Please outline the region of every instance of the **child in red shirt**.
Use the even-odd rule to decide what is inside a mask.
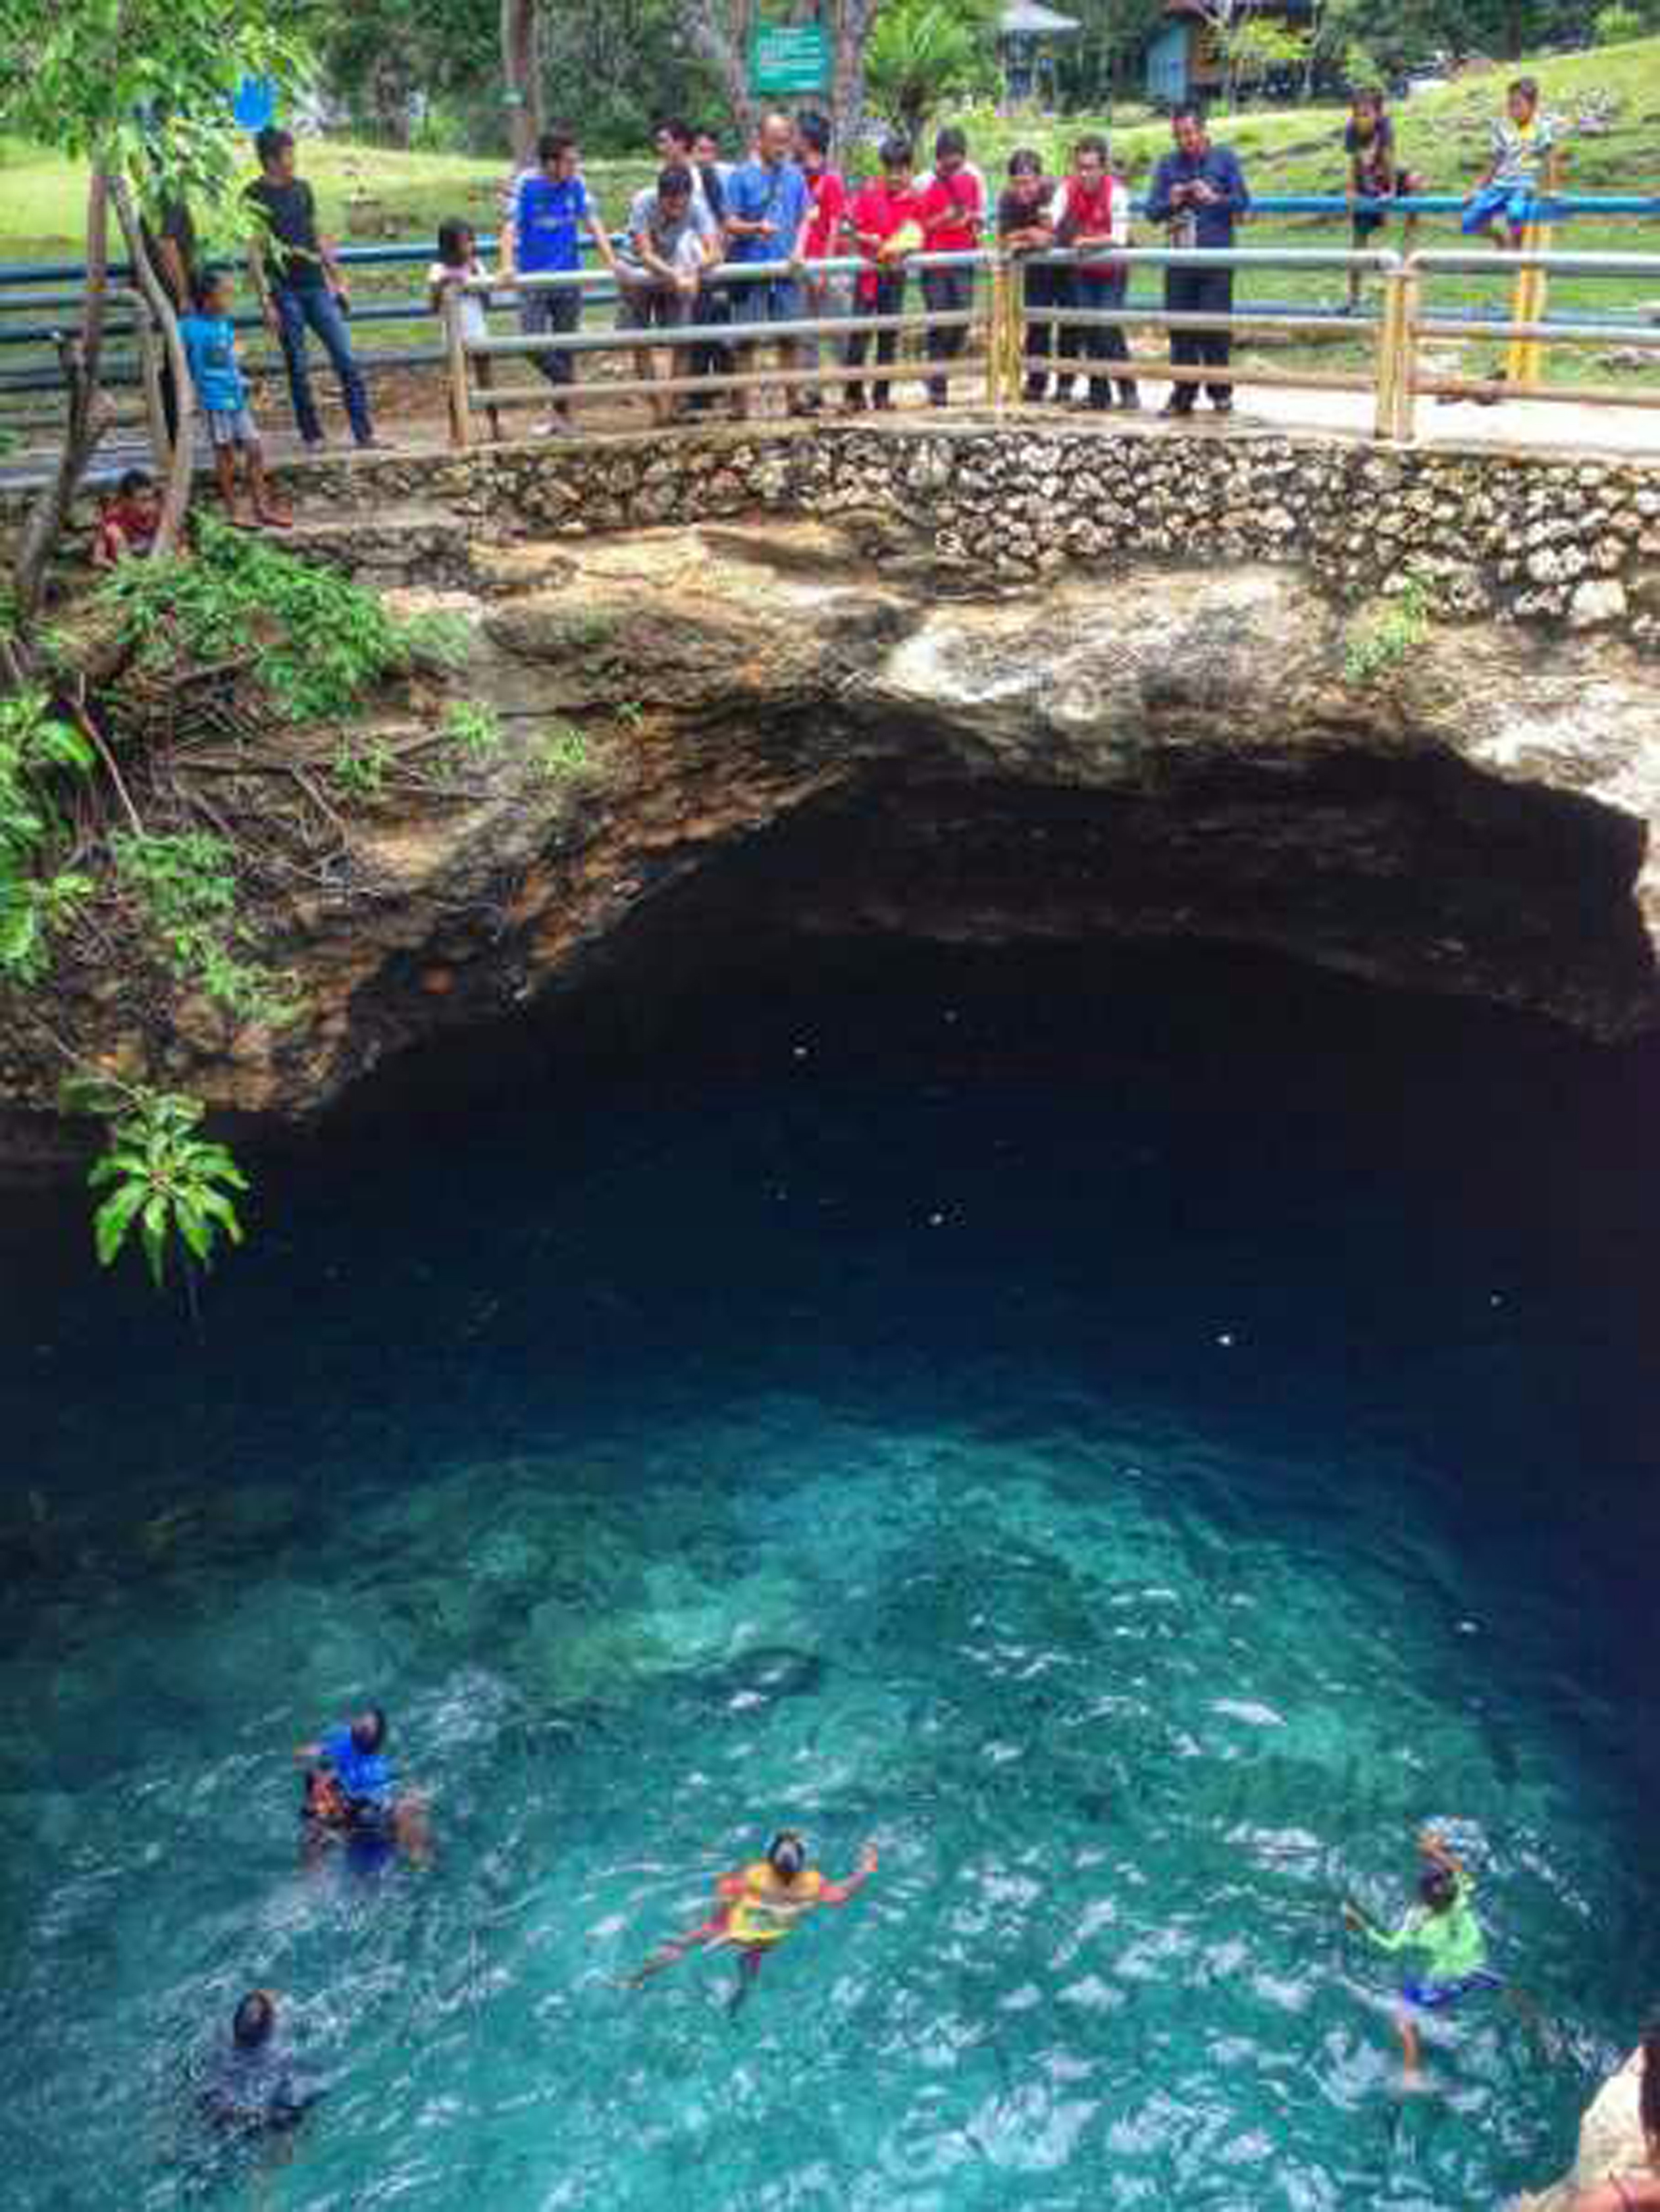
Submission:
[[[807,266],[802,280],[805,313],[811,318],[832,318],[845,313],[848,291],[844,278],[812,270],[812,264],[836,258],[841,252],[848,201],[842,176],[827,165],[831,129],[825,117],[806,112],[796,118],[796,159],[806,179],[813,210],[801,232],[799,243],[800,257]],[[804,368],[815,371],[820,366],[820,341],[812,337],[803,341],[800,349]],[[810,388],[800,395],[799,411],[818,412],[822,404],[819,391]]]
[[[847,224],[860,254],[870,265],[856,279],[855,315],[897,315],[903,312],[906,278],[904,251],[921,241],[920,198],[912,182],[912,153],[909,143],[896,135],[885,141],[879,150],[883,177],[864,183],[854,198]],[[874,334],[878,367],[888,367],[895,359],[898,333],[890,328],[875,333],[855,330],[848,341],[847,362],[851,368],[862,367]],[[873,384],[874,406],[885,410],[892,406],[891,380],[878,376]],[[866,404],[863,385],[853,382],[847,390],[848,410],[862,411]]]
[[[161,501],[153,479],[143,471],[130,470],[121,477],[114,495],[100,503],[92,555],[94,567],[112,568],[125,558],[146,556],[150,553],[161,522]]]
[[[919,216],[926,252],[944,253],[972,250],[978,246],[984,214],[984,187],[979,172],[968,164],[966,141],[962,130],[951,125],[940,131],[935,140],[933,173],[921,185]],[[931,313],[971,312],[975,275],[970,266],[922,270],[921,281],[925,301]],[[926,344],[930,361],[940,365],[960,355],[967,337],[966,324],[941,328],[929,326]],[[929,404],[943,407],[948,401],[948,377],[940,372],[929,379]]]

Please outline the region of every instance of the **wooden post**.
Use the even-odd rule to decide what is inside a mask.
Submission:
[[[1020,398],[1024,386],[1024,362],[1025,285],[1024,267],[1018,264],[1010,268],[1006,288],[1006,335],[1003,366],[1006,399],[1012,404]]]
[[[165,477],[170,470],[173,446],[167,432],[161,388],[161,352],[155,322],[147,301],[136,289],[131,295],[136,322],[143,396],[149,439],[157,474]],[[179,405],[187,404],[180,394]]]
[[[1512,319],[1519,323],[1543,320],[1548,300],[1548,276],[1544,269],[1523,269],[1517,272],[1511,302]],[[1507,382],[1531,386],[1540,381],[1544,356],[1543,343],[1536,338],[1512,338],[1507,349],[1505,374]],[[1523,252],[1548,252],[1554,240],[1554,227],[1548,222],[1535,222],[1526,226],[1522,240]],[[1561,171],[1560,149],[1552,147],[1547,157],[1543,188],[1546,195],[1554,194],[1560,187]]]
[[[1399,295],[1398,313],[1397,364],[1395,383],[1395,410],[1392,435],[1401,443],[1412,443],[1415,436],[1418,360],[1418,325],[1420,311],[1422,281],[1419,270],[1409,261],[1395,277]]]
[[[1001,364],[1007,313],[1008,274],[1007,258],[1000,249],[994,249],[991,256],[988,296],[986,343],[986,395],[988,404],[1001,409],[1005,379]]]
[[[443,317],[447,355],[451,441],[458,448],[465,448],[473,441],[470,391],[470,359],[463,329],[464,295],[459,284],[447,284],[443,290]]]

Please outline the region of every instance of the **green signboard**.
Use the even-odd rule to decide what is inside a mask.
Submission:
[[[826,91],[830,82],[831,52],[829,32],[821,23],[761,24],[751,33],[749,58],[750,90],[761,96]]]

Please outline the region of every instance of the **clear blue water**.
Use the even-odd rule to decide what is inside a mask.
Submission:
[[[92,1278],[76,1202],[7,1200],[0,1239],[3,1626],[0,1630],[1,2204],[26,2212],[230,2202],[246,2179],[198,2142],[187,2087],[237,1993],[258,1981],[284,1991],[294,2044],[330,2089],[270,2197],[283,2206],[694,2212],[1385,2207],[1463,2212],[1560,2169],[1581,2106],[1660,1986],[1651,1889],[1657,1763],[1651,1665],[1657,1390],[1649,1291],[1660,1212],[1651,1158],[1660,1060],[1597,1054],[1520,1024],[1234,963],[883,957],[718,995],[591,1072],[527,1054],[488,1097],[367,1119],[262,1172],[257,1241],[189,1311]],[[1547,2015],[1547,2049],[1502,2005],[1477,2008],[1431,2051],[1432,2094],[1398,2096],[1389,1972],[1339,1931],[1340,1897],[1398,1910],[1422,1823],[1444,1823],[1478,1864],[1496,1958]],[[437,1863],[377,1881],[298,1870],[291,1746],[371,1694],[391,1705],[401,1765],[434,1798]],[[875,1837],[878,1878],[772,1957],[745,2013],[726,2019],[728,1966],[696,1960],[634,1996],[612,1985],[787,1819],[837,1874]]]

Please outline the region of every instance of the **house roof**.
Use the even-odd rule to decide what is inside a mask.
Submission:
[[[1079,30],[1079,21],[1043,4],[1042,0],[1006,0],[999,15],[999,32],[1005,36],[1071,33]]]

